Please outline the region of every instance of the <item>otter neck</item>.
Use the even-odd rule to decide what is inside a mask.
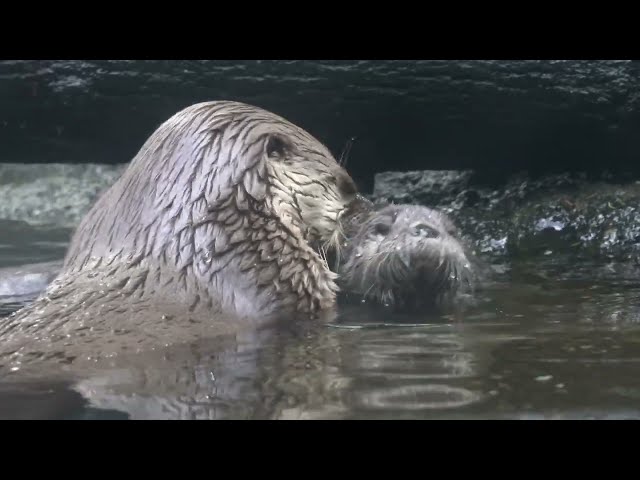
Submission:
[[[205,282],[212,286],[220,297],[225,307],[243,315],[259,314],[271,311],[292,311],[312,313],[329,308],[334,304],[337,291],[336,278],[319,255],[309,246],[309,239],[298,211],[277,195],[270,195],[259,201],[252,198],[241,187],[237,187],[235,194],[226,201],[209,210],[205,220],[195,230],[196,243],[201,235],[212,239],[198,259],[199,274]]]

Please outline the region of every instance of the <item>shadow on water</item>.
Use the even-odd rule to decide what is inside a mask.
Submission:
[[[72,384],[58,383],[0,383],[0,420],[114,420],[129,419],[128,415],[122,412],[96,409],[90,407],[88,401],[72,388]]]

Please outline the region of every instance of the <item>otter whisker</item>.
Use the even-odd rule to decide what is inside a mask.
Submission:
[[[351,137],[346,143],[346,144],[339,158],[338,162],[342,167],[346,166],[349,154],[356,137]]]
[[[321,246],[320,248],[319,246],[318,252],[322,260],[325,264],[328,264],[325,248]]]
[[[336,213],[335,218],[335,226],[333,231],[328,239],[323,243],[322,247],[327,251],[331,251],[335,252],[336,256],[336,270],[338,267],[341,256],[342,243],[346,238],[343,228],[341,224],[340,219],[346,209],[347,208],[343,208]],[[334,221],[333,217],[329,217]]]
[[[367,297],[370,291],[376,286],[375,282],[373,283],[372,283],[370,287],[366,290],[362,297],[362,298],[364,301]]]
[[[367,273],[373,262],[371,262],[366,264],[365,265],[364,270],[361,276],[361,287],[365,286],[364,285],[364,283],[367,277]]]
[[[380,278],[380,269],[381,269],[383,264],[388,261],[389,256],[387,256],[379,262],[378,261],[375,270],[375,278]]]

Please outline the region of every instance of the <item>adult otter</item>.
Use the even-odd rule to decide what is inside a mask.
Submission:
[[[345,292],[355,294],[365,300],[383,304],[401,310],[428,308],[446,308],[462,287],[471,286],[473,272],[470,261],[463,246],[455,236],[456,228],[447,216],[442,212],[418,205],[387,205],[377,209],[372,202],[358,195],[341,221],[346,240],[337,258],[340,288]]]
[[[338,240],[338,219],[356,193],[355,184],[326,148],[307,132],[271,112],[242,103],[221,101],[200,103],[182,110],[161,125],[148,139],[121,177],[103,194],[81,222],[72,239],[61,274],[35,302],[0,323],[0,364],[23,364],[31,358],[52,359],[65,363],[148,349],[171,343],[184,343],[210,335],[235,332],[240,324],[253,325],[279,315],[317,314],[333,307],[337,290],[335,276],[315,249]]]

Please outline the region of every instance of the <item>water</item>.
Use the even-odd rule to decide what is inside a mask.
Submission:
[[[67,248],[71,232],[70,228],[62,228],[47,226],[34,227],[22,221],[4,220],[0,219],[0,316],[9,314],[34,299],[38,292],[37,287],[43,282],[51,280],[50,276],[43,272],[35,271],[32,275],[24,276],[20,285],[3,279],[3,269],[41,262],[54,262],[62,259]],[[8,296],[10,291],[18,294]]]
[[[114,364],[111,369],[73,385],[52,380],[48,384],[0,381],[0,418],[118,419],[123,418],[298,419],[533,419],[640,418],[640,284],[638,272],[630,266],[579,262],[572,258],[551,256],[501,266],[499,279],[478,293],[478,304],[463,313],[450,316],[402,315],[363,305],[343,305],[340,317],[328,325],[310,322],[270,328],[226,339],[157,351],[129,364]],[[66,245],[62,232],[54,243],[49,232],[21,230],[14,235],[3,235],[0,251],[0,266],[60,258]]]

